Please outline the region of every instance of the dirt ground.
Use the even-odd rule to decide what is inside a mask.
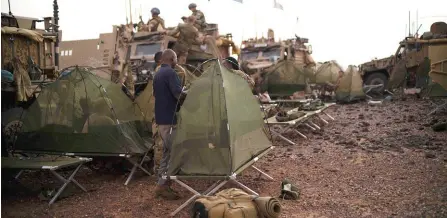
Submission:
[[[258,178],[258,174],[250,169],[240,177],[241,181],[262,195],[278,196],[280,191],[280,183],[285,177],[297,185],[302,192],[298,201],[282,200],[282,217],[447,217],[447,132],[433,132],[430,125],[447,120],[446,112],[431,116],[426,115],[434,106],[427,101],[412,98],[411,100],[390,102],[379,105],[371,106],[365,102],[347,105],[337,105],[327,110],[336,120],[329,123],[319,132],[311,132],[300,126],[299,129],[309,137],[307,141],[291,133],[286,135],[298,143],[294,147],[278,139],[275,140],[275,149],[255,165],[273,176],[275,181]],[[178,186],[173,187],[182,193],[182,199],[170,202],[154,198],[155,178],[139,175],[127,186],[123,185],[126,175],[99,175],[86,168],[79,172],[76,179],[90,191],[86,194],[76,190],[69,197],[59,200],[50,209],[45,201],[40,201],[35,192],[3,185],[2,192],[1,217],[168,217],[169,213],[191,196],[188,191]],[[19,181],[26,187],[36,189],[47,176],[42,173],[30,173]],[[188,181],[193,187],[203,190],[206,184],[201,181]],[[186,209],[177,217],[189,217]]]

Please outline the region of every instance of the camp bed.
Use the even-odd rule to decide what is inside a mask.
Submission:
[[[58,190],[54,197],[50,199],[49,205],[53,204],[65,189],[68,184],[72,183],[74,184],[85,192],[87,192],[87,190],[73,178],[80,169],[84,164],[92,160],[89,158],[75,157],[77,158],[63,157],[42,157],[28,158],[6,157],[2,157],[1,162],[1,167],[3,168],[16,169],[20,170],[15,177],[16,180],[22,175],[25,170],[41,171],[49,171],[58,179],[64,183]],[[56,171],[68,167],[76,167],[75,169],[68,178],[65,178]]]
[[[325,119],[318,115],[323,114],[327,116],[332,120],[336,120],[324,111],[326,109],[331,106],[335,105],[335,103],[325,103],[324,107],[315,111],[302,111],[306,113],[303,116],[293,120],[282,122],[277,121],[275,117],[271,117],[263,121],[268,125],[275,125],[279,126],[280,130],[279,131],[271,130],[271,132],[280,138],[292,145],[296,145],[297,144],[284,136],[283,133],[289,130],[291,130],[299,135],[305,139],[308,139],[305,135],[296,129],[297,126],[303,125],[313,130],[319,130],[322,128],[310,120],[313,116],[316,116],[325,123],[329,123]],[[297,112],[299,108],[294,108],[286,113],[290,114]]]
[[[20,150],[15,150],[15,153],[25,153],[38,154],[59,155],[63,155],[69,157],[83,156],[92,158],[95,157],[113,157],[113,156],[117,157],[124,158],[132,164],[133,166],[124,184],[124,185],[128,185],[129,183],[132,179],[137,170],[140,170],[149,176],[150,176],[154,175],[151,173],[142,166],[145,161],[149,161],[150,157],[148,155],[150,151],[145,152],[143,155],[137,154],[121,153],[123,154],[103,153],[86,153],[70,152],[64,153],[58,152],[42,151]]]
[[[209,60],[209,65],[203,74],[193,82],[179,112],[179,118],[171,150],[167,172],[163,177],[174,181],[194,195],[171,214],[173,216],[201,195],[212,195],[226,184],[231,183],[254,195],[259,195],[254,191],[243,184],[237,179],[245,169],[252,168],[269,179],[273,178],[253,165],[271,150],[273,146],[267,131],[265,131],[263,118],[259,115],[259,102],[253,96],[245,80],[220,64],[220,59]],[[216,181],[212,186],[202,193],[196,190],[191,186],[182,181],[187,180],[199,180],[197,179]]]
[[[153,145],[150,125],[146,125],[145,117],[138,104],[132,101],[122,90],[122,86],[99,77],[84,67],[75,67],[66,74],[44,88],[41,93],[28,109],[26,114],[21,119],[23,126],[18,134],[14,146],[15,152],[71,156],[78,156],[94,158],[111,157],[124,158],[134,165],[125,183],[126,186],[134,175],[136,170],[140,169],[147,174],[152,175],[142,165],[147,159]],[[143,137],[148,137],[146,141]]]
[[[260,154],[253,158],[243,165],[237,170],[230,175],[224,176],[210,176],[212,175],[194,176],[183,175],[177,176],[163,176],[164,179],[169,179],[174,181],[192,193],[193,195],[169,215],[174,216],[186,207],[195,200],[201,196],[209,196],[215,193],[221,188],[228,183],[231,183],[238,186],[243,189],[249,193],[254,195],[259,196],[259,194],[242,183],[236,179],[239,177],[237,176],[250,167],[260,173],[260,176],[263,176],[270,180],[274,181],[273,177],[252,165],[274,148],[274,146],[271,146]],[[212,180],[216,181],[207,189],[203,192],[199,192],[181,180],[190,180],[192,179],[203,179]]]

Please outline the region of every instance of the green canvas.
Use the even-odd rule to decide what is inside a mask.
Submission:
[[[168,175],[201,176],[230,176],[244,165],[267,149],[273,146],[265,132],[263,118],[259,112],[259,103],[253,96],[251,91],[244,79],[225,68],[219,61],[215,60],[200,77],[193,82],[186,98],[180,110],[176,136],[174,137]]]
[[[101,78],[82,68],[74,68],[71,72],[63,76],[53,83],[44,88],[22,119],[23,125],[15,144],[15,149],[27,151],[61,153],[110,155],[131,154],[142,154],[149,150],[150,144],[145,143],[142,137],[151,135],[140,122],[143,115],[138,105],[132,102],[121,89],[121,85]]]
[[[349,66],[348,68],[341,79],[339,85],[336,90],[335,92],[336,98],[337,101],[344,102],[351,102],[357,100],[363,99],[366,97],[364,92],[363,89],[363,82],[360,74],[357,69],[353,66]]]

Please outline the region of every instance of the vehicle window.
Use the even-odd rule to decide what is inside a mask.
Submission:
[[[135,53],[135,55],[141,56],[139,55],[155,55],[155,53],[161,50],[161,44],[155,43],[151,44],[141,44],[137,45]]]
[[[256,59],[258,55],[258,51],[254,52],[242,52],[241,56],[241,60],[244,61],[249,60]]]
[[[263,52],[263,55],[261,56],[266,57],[280,57],[281,53],[281,49],[273,49],[275,50],[270,50]]]

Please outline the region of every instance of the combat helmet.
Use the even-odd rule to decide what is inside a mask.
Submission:
[[[189,4],[188,8],[190,9],[195,8],[198,6],[194,3],[190,3],[192,4]]]
[[[160,10],[157,8],[155,7],[151,9],[151,13],[154,14],[159,15],[160,14]]]

